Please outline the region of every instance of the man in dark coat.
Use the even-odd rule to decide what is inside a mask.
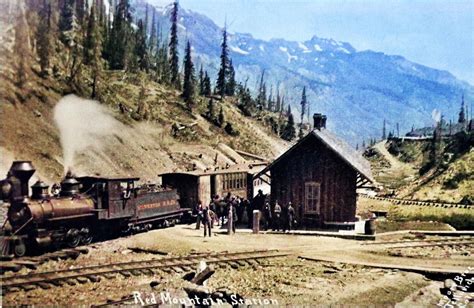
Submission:
[[[260,189],[259,188],[258,193],[253,199],[254,207],[254,209],[261,211],[263,210],[263,206],[265,201],[265,195],[264,195],[262,190]]]
[[[253,224],[253,204],[248,200],[244,200],[247,214],[247,220],[248,228],[252,228]]]
[[[264,222],[264,229],[267,230],[271,227],[272,219],[271,207],[269,203],[267,202],[266,202],[263,210]]]
[[[209,207],[208,208],[207,206],[203,208],[202,213],[202,220],[204,228],[204,236],[205,238],[208,232],[208,236],[211,237],[211,217]]]
[[[282,226],[283,232],[287,232],[285,231],[288,230],[289,223],[288,218],[288,205],[283,205],[282,207],[281,218],[282,222]]]
[[[294,222],[295,218],[295,209],[293,207],[291,202],[289,202],[287,211],[288,219],[288,230],[292,231],[291,230],[293,227]]]
[[[199,201],[196,205],[194,210],[196,214],[196,229],[199,230],[200,228],[201,223],[202,219],[202,210],[203,210],[201,201]]]

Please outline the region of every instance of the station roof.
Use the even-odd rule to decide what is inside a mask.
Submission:
[[[371,172],[370,163],[360,155],[357,151],[344,141],[326,129],[324,128],[320,130],[316,129],[313,130],[291,147],[274,161],[256,175],[257,177],[263,174],[269,170],[282,159],[290,155],[303,142],[309,138],[315,137],[319,140],[356,171],[358,172],[360,176],[373,183],[375,183]]]
[[[238,164],[230,165],[227,167],[221,167],[217,169],[215,168],[210,168],[203,170],[181,171],[170,172],[159,174],[160,176],[167,175],[186,175],[199,177],[200,176],[214,175],[219,174],[242,173],[246,173],[255,174],[259,172],[265,168],[267,164],[266,162],[260,162],[250,162],[243,164]]]

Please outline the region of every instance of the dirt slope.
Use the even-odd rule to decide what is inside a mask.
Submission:
[[[278,155],[287,147],[287,143],[271,132],[270,128],[255,119],[245,117],[235,105],[235,100],[215,101],[215,114],[222,107],[226,122],[230,122],[239,135],[234,136],[203,118],[209,100],[200,96],[191,112],[179,96],[179,92],[157,83],[142,74],[125,73],[120,71],[105,71],[99,81],[97,102],[109,111],[118,123],[116,131],[101,137],[74,156],[73,171],[78,174],[127,175],[139,176],[144,180],[155,180],[158,173],[176,170],[186,170],[193,166],[202,167],[213,165],[217,155],[217,165],[226,165],[230,159],[218,149],[218,144],[223,143],[232,148],[252,153],[271,159]],[[10,0],[0,15],[0,152],[0,178],[4,177],[13,159],[32,160],[38,171],[36,175],[49,182],[56,181],[64,174],[63,153],[60,142],[60,133],[54,122],[54,107],[64,95],[74,93],[82,97],[89,97],[91,93],[91,78],[86,66],[82,72],[80,85],[72,85],[67,82],[61,56],[51,59],[51,65],[59,67],[60,71],[43,79],[39,75],[39,68],[33,47],[25,58],[27,82],[21,88],[16,82],[18,56],[12,50],[15,32],[11,11],[15,11],[16,5]],[[173,136],[172,126],[185,128]],[[28,29],[30,36],[34,30]]]

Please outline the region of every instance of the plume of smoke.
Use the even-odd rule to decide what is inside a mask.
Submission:
[[[439,110],[435,109],[433,109],[432,114],[432,118],[435,122],[436,123],[440,122],[441,118],[441,112]]]
[[[112,116],[108,110],[95,101],[81,98],[74,95],[67,95],[60,100],[54,109],[54,121],[60,132],[60,140],[63,152],[63,164],[65,173],[74,166],[74,158],[76,154],[100,147],[103,137],[114,134],[120,129],[120,123]]]

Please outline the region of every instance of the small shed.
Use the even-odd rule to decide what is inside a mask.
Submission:
[[[264,162],[251,162],[253,163],[231,165],[226,167],[216,168],[204,170],[197,170],[166,173],[160,174],[162,181],[162,185],[172,187],[177,189],[180,196],[180,203],[182,207],[188,207],[192,208],[200,201],[204,204],[209,204],[213,196],[218,195],[223,198],[229,191],[232,195],[248,199],[253,197],[256,189],[260,189],[264,186],[265,182],[261,181],[254,181],[254,175],[268,165]]]
[[[369,162],[362,157],[355,149],[326,129],[326,116],[319,114],[314,114],[314,129],[255,176],[257,178],[265,176],[271,180],[271,201],[274,205],[276,201],[281,205],[287,205],[290,201],[295,208],[297,220],[307,226],[320,227],[346,222],[354,222],[356,213],[356,189],[365,187],[369,184],[374,182],[372,176]]]

